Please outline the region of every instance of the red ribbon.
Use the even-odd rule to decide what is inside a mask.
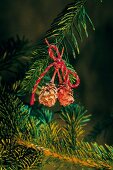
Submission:
[[[41,80],[53,65],[55,69],[51,82],[52,81],[53,83],[56,75],[57,73],[58,75],[58,76],[60,84],[62,83],[62,80],[59,70],[61,70],[63,79],[64,79],[64,83],[63,81],[64,84],[69,84],[67,85],[71,88],[75,88],[78,87],[79,83],[80,85],[80,81],[79,77],[76,72],[73,72],[66,67],[65,63],[62,59],[63,51],[64,53],[64,48],[62,49],[62,53],[60,54],[58,47],[54,45],[48,44],[50,43],[46,40],[48,39],[45,39],[46,42],[49,47],[48,50],[49,55],[54,61],[54,62],[50,64],[40,76],[36,82],[33,88],[32,93],[30,104],[31,105],[33,105],[34,104],[35,96],[36,91],[39,83],[40,83]],[[76,79],[76,83],[75,84],[71,84],[69,76],[70,75],[72,74]],[[54,54],[54,50],[56,52],[57,56],[57,58]]]

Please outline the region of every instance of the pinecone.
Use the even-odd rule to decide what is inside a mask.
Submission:
[[[45,86],[43,86],[40,92],[39,97],[39,102],[42,104],[46,106],[51,107],[56,103],[57,97],[57,89],[54,83],[50,83]]]
[[[72,89],[67,85],[60,85],[58,89],[58,99],[60,103],[60,105],[65,106],[66,106],[74,102],[73,93]]]

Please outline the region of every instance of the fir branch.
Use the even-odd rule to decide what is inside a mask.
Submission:
[[[80,141],[82,142],[77,142],[77,147],[79,148],[75,151],[75,155],[76,154],[78,158],[81,158],[85,160],[91,164],[92,164],[92,167],[103,168],[112,169],[113,167],[113,147],[111,146],[105,145],[105,146],[104,148],[101,144],[100,146],[95,142],[96,143],[91,143]]]
[[[61,12],[58,16],[53,22],[51,26],[50,30],[48,30],[45,36],[49,41],[50,43],[54,43],[55,44],[59,47],[60,51],[63,50],[60,48],[65,47],[64,56],[64,60],[65,58],[66,62],[69,62],[69,57],[68,53],[72,52],[73,57],[77,56],[76,55],[76,51],[80,52],[78,42],[83,39],[84,33],[88,36],[87,25],[87,20],[90,22],[94,29],[93,23],[92,22],[85,9],[85,1],[80,0],[80,1],[71,4],[67,6],[65,10]],[[41,43],[37,44],[37,48],[36,49],[32,51],[32,53],[34,56],[34,62],[27,73],[21,85],[21,90],[18,92],[23,93],[31,92],[32,88],[34,84],[41,72],[43,72],[49,62],[48,54],[47,52],[47,48],[43,41]],[[40,64],[40,59],[42,59],[41,62]],[[39,67],[41,69],[38,71]]]
[[[25,106],[24,105],[18,97],[13,94],[10,93],[6,91],[6,89],[1,87],[0,92],[1,96],[0,97],[0,109],[1,127],[2,129],[1,134],[1,138],[4,139],[13,139],[16,137],[14,136],[28,137],[25,139],[29,139],[30,136],[31,138],[31,131],[29,131],[27,124],[31,127],[29,119],[30,115],[29,109],[30,108],[24,109]],[[26,133],[27,135],[27,136],[25,135]]]
[[[17,124],[17,116],[19,112],[20,107],[22,107],[21,101],[16,97],[13,95],[11,95],[4,90],[6,89],[1,88],[0,91],[0,109],[1,125],[2,129],[1,133],[1,137],[4,138],[11,138],[18,133]]]
[[[31,167],[35,161],[36,160],[37,160],[37,164],[38,166],[41,162],[42,156],[42,152],[38,151],[38,153],[34,148],[30,147],[26,147],[25,145],[21,145],[19,144],[14,140],[10,142],[9,140],[2,140],[2,148],[1,153],[2,159],[1,166],[4,168],[13,170],[18,169],[25,169]]]
[[[43,58],[45,59],[40,59],[34,62],[34,63],[30,68],[28,72],[26,72],[26,75],[24,79],[21,84],[20,90],[18,92],[19,95],[22,95],[27,93],[31,93],[31,91],[34,85],[36,80],[37,80],[40,75],[44,70],[46,67],[48,63],[48,59],[47,59]]]
[[[2,56],[0,59],[1,64],[5,64],[6,60],[8,62],[12,60],[10,59],[15,57],[14,56],[21,52],[22,54],[22,52],[27,46],[29,42],[25,37],[20,38],[17,34],[16,38],[9,38],[6,42],[2,42],[0,45],[0,56]]]
[[[1,44],[0,45],[0,72],[1,80],[2,84],[11,84],[18,80],[23,78],[25,72],[28,68],[28,66],[32,58],[32,56],[28,56],[29,47],[29,43],[27,39],[24,38],[26,37],[21,38],[20,39],[18,35],[16,38],[11,38]]]
[[[76,37],[79,37],[81,41],[83,38],[83,34],[85,33],[88,38],[88,34],[86,20],[88,20],[92,26],[94,31],[94,29],[95,29],[93,24],[84,7],[85,1],[81,0],[79,1],[71,4],[66,7],[64,11],[61,12],[53,22],[51,25],[50,31],[49,29],[46,34],[46,38],[51,39],[51,37],[53,42],[55,38],[58,45],[59,44],[63,44],[64,47],[65,42],[67,47],[68,45],[71,49],[73,53],[73,56],[76,56],[75,52],[76,54],[75,47],[79,55],[79,51],[78,38]]]
[[[29,108],[27,107],[26,109],[25,107],[21,101],[13,94],[11,94],[4,90],[7,90],[2,88],[1,89],[0,94],[1,92],[0,101],[0,108],[1,128],[0,134],[1,138],[1,167],[11,169],[22,169],[29,168],[34,162],[37,157],[37,161],[39,156],[41,159],[40,152],[38,156],[38,154],[35,150],[18,145],[15,143],[15,139],[18,138],[24,139],[26,140],[33,141],[33,137],[36,138],[38,129],[36,125],[38,121],[38,120],[30,118],[29,112]]]
[[[45,160],[36,162],[36,160],[40,160],[43,154],[46,156],[48,161],[51,159],[56,159],[60,161],[69,162],[76,165],[88,167],[99,168],[103,168],[112,169],[113,155],[113,147],[106,145],[105,147],[97,145],[96,143],[88,143],[82,141],[80,142],[76,139],[77,135],[73,136],[76,141],[73,149],[69,142],[67,142],[67,138],[72,139],[73,131],[70,131],[71,127],[73,127],[73,123],[75,126],[75,130],[74,128],[76,134],[81,131],[80,126],[83,127],[89,119],[89,118],[85,113],[84,109],[79,107],[78,105],[72,105],[63,110],[62,117],[66,123],[68,128],[63,128],[56,122],[48,122],[49,118],[47,121],[41,121],[47,118],[42,116],[39,120],[44,123],[37,127],[37,123],[36,119],[29,119],[29,107],[22,106],[19,100],[12,95],[2,91],[0,112],[1,114],[3,126],[4,131],[2,133],[2,147],[1,151],[2,159],[2,165],[6,167],[8,166],[12,168],[12,169],[17,168],[26,168],[35,167],[35,162],[39,167],[39,162],[41,163]],[[23,131],[25,127],[25,130],[22,135],[22,129]],[[68,135],[65,135],[65,130],[67,130],[66,133]],[[46,113],[49,115],[49,112]],[[4,126],[8,128],[4,128]],[[9,132],[8,130],[9,127]]]
[[[78,138],[82,135],[84,131],[83,129],[84,127],[90,119],[91,115],[87,115],[86,112],[87,114],[87,110],[84,109],[84,107],[80,106],[77,104],[74,104],[70,105],[62,109],[62,111],[60,115],[61,119],[65,122],[65,126],[64,127],[67,132],[68,135],[70,132],[70,135],[76,135],[72,137],[74,138],[72,139],[76,139]],[[70,137],[66,138],[69,139],[69,138]],[[72,132],[73,129],[73,134]]]
[[[39,127],[38,135],[36,139],[36,143],[40,146],[42,146],[48,148],[52,148],[53,150],[57,150],[55,149],[59,150],[61,149],[60,144],[60,139],[62,135],[62,130],[60,126],[56,122],[52,122],[48,124],[47,123],[45,124],[41,124],[40,129]]]
[[[112,163],[113,159],[112,155],[113,153],[113,149],[112,145],[111,147],[106,145],[106,146],[109,150],[109,157],[106,156],[108,156],[108,152],[107,151],[103,146],[98,146],[95,142],[94,144],[84,143],[82,142],[81,144],[79,141],[77,146],[79,146],[80,148],[80,150],[75,150],[75,154],[70,156],[67,155],[67,156],[60,153],[54,152],[50,149],[44,148],[45,147],[40,147],[34,144],[32,144],[26,141],[21,141],[23,140],[19,139],[17,141],[20,145],[24,145],[28,147],[31,147],[39,151],[39,150],[43,152],[43,154],[47,157],[51,157],[60,161],[70,162],[70,163],[84,167],[97,168],[99,169],[100,168],[112,169],[113,167]],[[81,148],[81,146],[82,146],[84,147]],[[96,152],[93,151],[95,150]],[[74,156],[77,155],[76,157]],[[110,161],[109,159],[110,157]],[[85,150],[82,150],[83,149]],[[88,155],[89,154],[91,155]]]
[[[106,119],[101,122],[96,123],[92,130],[88,133],[84,140],[90,142],[88,141],[92,142],[96,141],[97,137],[104,131],[106,131],[112,124],[113,126],[113,119],[112,114],[110,117],[109,115]]]

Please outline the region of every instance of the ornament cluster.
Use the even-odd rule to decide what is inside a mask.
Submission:
[[[65,106],[66,106],[74,102],[73,92],[72,88],[76,88],[80,84],[80,80],[76,72],[73,72],[66,67],[65,63],[62,59],[63,51],[64,53],[64,47],[62,50],[61,55],[56,45],[50,45],[46,38],[46,40],[45,40],[49,48],[48,49],[49,56],[54,60],[54,62],[50,64],[40,76],[37,80],[33,88],[32,93],[30,104],[31,105],[33,105],[35,100],[35,94],[39,84],[41,80],[50,69],[52,67],[54,67],[55,71],[54,72],[51,80],[50,83],[49,83],[42,87],[42,88],[39,94],[39,103],[44,105],[50,107],[54,106],[58,98],[60,105]],[[70,78],[70,74],[74,76],[76,80],[76,82],[75,84],[71,84]],[[57,74],[59,81],[59,83],[56,88],[55,81],[56,76]],[[54,54],[55,51],[57,55],[57,58]]]
[[[66,106],[74,102],[73,93],[72,89],[68,86],[64,84],[65,85],[59,85],[59,86],[57,89],[54,83],[50,82],[49,84],[43,87],[42,88],[39,95],[39,102],[44,105],[50,107],[52,107],[54,104],[55,106],[55,104],[57,100],[58,99],[60,103],[60,105],[65,106]]]

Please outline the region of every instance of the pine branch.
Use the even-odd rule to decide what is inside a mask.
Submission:
[[[18,133],[17,124],[17,116],[19,112],[20,107],[22,107],[21,101],[16,97],[14,95],[10,95],[10,94],[6,92],[4,88],[1,88],[0,91],[0,109],[1,125],[2,130],[1,133],[1,137],[4,138],[11,138]]]
[[[78,164],[78,165],[83,167],[98,168],[98,169],[101,168],[112,169],[113,167],[112,160],[113,162],[113,147],[111,146],[106,145],[106,149],[102,146],[98,146],[96,143],[92,144],[80,142],[79,141],[77,146],[78,146],[80,150],[75,150],[75,154],[70,156],[68,156],[54,152],[52,150],[44,148],[45,147],[38,147],[37,145],[33,144],[30,143],[26,141],[22,141],[21,139],[18,139],[17,142],[18,143],[21,145],[23,145],[34,149],[38,151],[42,151],[45,156],[48,157],[52,157],[52,158],[67,162],[69,162],[76,165]],[[109,157],[108,155],[107,148],[109,151]],[[96,152],[93,151],[95,150]],[[74,156],[77,155],[76,157]]]
[[[23,78],[25,72],[28,68],[28,66],[32,58],[32,56],[28,56],[29,47],[28,49],[29,44],[28,40],[23,37],[22,39],[17,36],[16,38],[11,38],[1,44],[0,45],[0,72],[1,80],[2,84],[11,84],[18,80]]]
[[[49,39],[53,38],[52,39],[53,43],[54,42],[56,41],[56,43],[61,45],[62,44],[66,46],[69,46],[69,49],[70,47],[73,53],[73,56],[76,56],[76,51],[77,49],[78,55],[80,50],[79,51],[78,39],[82,40],[83,38],[84,32],[87,37],[88,37],[87,25],[86,20],[88,20],[94,29],[95,29],[93,24],[84,7],[85,1],[81,0],[79,1],[71,4],[66,7],[64,11],[61,12],[53,22],[51,25],[51,26],[50,30],[47,31],[46,36]],[[79,37],[79,39],[77,38]],[[76,50],[74,49],[76,48]],[[55,38],[55,41],[54,40]]]
[[[94,143],[83,142],[81,141],[82,142],[77,142],[77,145],[78,149],[79,150],[75,151],[75,153],[79,159],[80,158],[81,158],[85,160],[89,160],[88,161],[91,165],[92,163],[92,167],[101,168],[112,169],[113,167],[113,147],[111,146],[109,146],[105,144],[105,146],[104,148],[101,144],[100,147],[96,142]]]
[[[37,163],[37,166],[40,166],[42,157],[42,155],[40,152],[36,152],[33,148],[28,148],[21,146],[23,145],[18,145],[15,141],[16,138],[20,138],[26,140],[33,141],[33,137],[35,138],[37,134],[38,127],[37,126],[38,120],[32,118],[32,116],[30,119],[29,108],[30,107],[25,107],[21,101],[13,94],[8,93],[5,88],[3,89],[1,89],[0,94],[1,92],[0,101],[0,108],[1,128],[1,135],[0,133],[1,139],[1,146],[0,144],[1,149],[0,153],[1,157],[1,168],[5,169],[6,168],[13,170],[18,169],[25,169],[30,167],[35,161],[36,159]]]
[[[2,158],[1,167],[4,169],[6,169],[4,168],[13,170],[18,169],[27,169],[34,164],[35,161],[37,161],[37,165],[40,165],[41,164],[41,160],[43,156],[42,152],[40,151],[36,151],[34,148],[30,147],[26,147],[25,145],[21,145],[19,144],[14,140],[2,140],[2,145],[1,154]]]
[[[94,28],[93,24],[85,9],[85,5],[84,7],[85,2],[81,0],[79,1],[71,4],[67,6],[65,10],[60,14],[58,16],[53,22],[51,26],[50,30],[48,30],[45,36],[49,41],[51,43],[53,43],[57,45],[61,51],[63,46],[65,48],[63,57],[66,61],[66,63],[69,62],[69,58],[70,58],[68,54],[69,54],[71,51],[74,58],[76,55],[76,51],[80,52],[78,42],[83,39],[84,33],[88,36],[87,25],[86,20],[90,22],[94,30]],[[30,68],[25,77],[21,85],[21,89],[19,92],[19,93],[23,93],[25,94],[31,91],[34,84],[41,72],[43,72],[47,65],[50,61],[48,57],[47,48],[47,47],[43,40],[41,43],[37,44],[37,48],[33,50],[32,54],[38,57],[34,57],[35,59],[33,64]],[[74,81],[73,78],[72,76],[72,80]],[[41,64],[40,62],[41,60]]]
[[[22,37],[22,40],[17,34],[16,38],[9,38],[6,42],[2,42],[0,45],[0,56],[4,56],[0,59],[1,64],[5,64],[6,61],[9,62],[9,60],[19,53],[20,53],[20,51],[25,49],[29,42],[25,37]]]
[[[49,115],[50,111],[44,111],[46,116],[41,115],[38,119],[30,118],[29,115],[29,111],[30,111],[28,106],[26,107],[20,102],[18,98],[2,90],[0,111],[2,120],[2,125],[3,129],[1,137],[2,137],[1,144],[2,142],[1,156],[2,154],[2,167],[9,167],[13,169],[18,167],[22,169],[33,167],[41,165],[46,158],[43,157],[43,161],[41,161],[43,153],[47,158],[47,160],[51,162],[52,160],[56,159],[62,162],[63,160],[67,164],[68,161],[71,164],[88,167],[99,168],[103,168],[112,169],[113,157],[113,147],[111,146],[105,145],[105,147],[97,145],[96,143],[79,142],[77,138],[77,133],[81,135],[80,131],[82,131],[82,127],[84,127],[89,118],[86,114],[86,111],[81,107],[77,105],[72,105],[64,109],[61,115],[67,126],[61,126],[58,122],[50,121]],[[68,141],[73,142],[73,138],[75,141],[73,148]],[[43,122],[40,124],[38,121]],[[37,126],[37,122],[40,125]],[[75,125],[75,129],[73,128]]]
[[[21,85],[20,90],[18,92],[19,95],[22,95],[27,93],[31,93],[31,91],[35,83],[35,82],[40,75],[44,70],[46,67],[48,63],[48,59],[43,58],[45,59],[40,59],[34,62],[34,63],[30,68],[28,72],[26,72],[26,76],[22,82]]]
[[[112,114],[111,116],[107,116],[109,117],[107,118],[101,122],[96,123],[96,124],[93,128],[87,135],[84,140],[90,142],[88,141],[92,142],[96,141],[97,137],[104,131],[106,131],[112,124],[113,126],[113,119]]]
[[[61,120],[59,121],[63,123],[63,126],[62,126],[58,123],[53,121],[53,119],[50,123],[50,120],[47,124],[47,121],[42,121],[46,123],[44,123],[40,126],[38,131],[38,135],[36,138],[38,145],[42,145],[44,147],[56,149],[60,151],[61,150],[65,153],[69,152],[73,152],[74,149],[75,151],[76,145],[76,140],[78,140],[82,135],[84,131],[83,127],[84,127],[89,120],[90,115],[86,115],[86,110],[84,110],[84,108],[76,104],[77,105],[72,104],[74,105],[69,106],[65,109],[63,109],[62,113],[60,113]],[[41,118],[40,116],[39,120]],[[62,147],[61,145],[62,142]],[[50,116],[50,113],[49,114]]]
[[[64,130],[65,128],[65,136],[67,136],[66,138],[67,142],[70,138],[71,145],[74,147],[75,150],[76,144],[76,140],[81,137],[82,134],[83,136],[84,131],[84,127],[90,119],[91,115],[87,115],[87,110],[84,109],[84,107],[80,106],[77,104],[73,104],[71,105],[66,107],[62,109],[62,113],[60,115],[61,119],[65,122]]]

